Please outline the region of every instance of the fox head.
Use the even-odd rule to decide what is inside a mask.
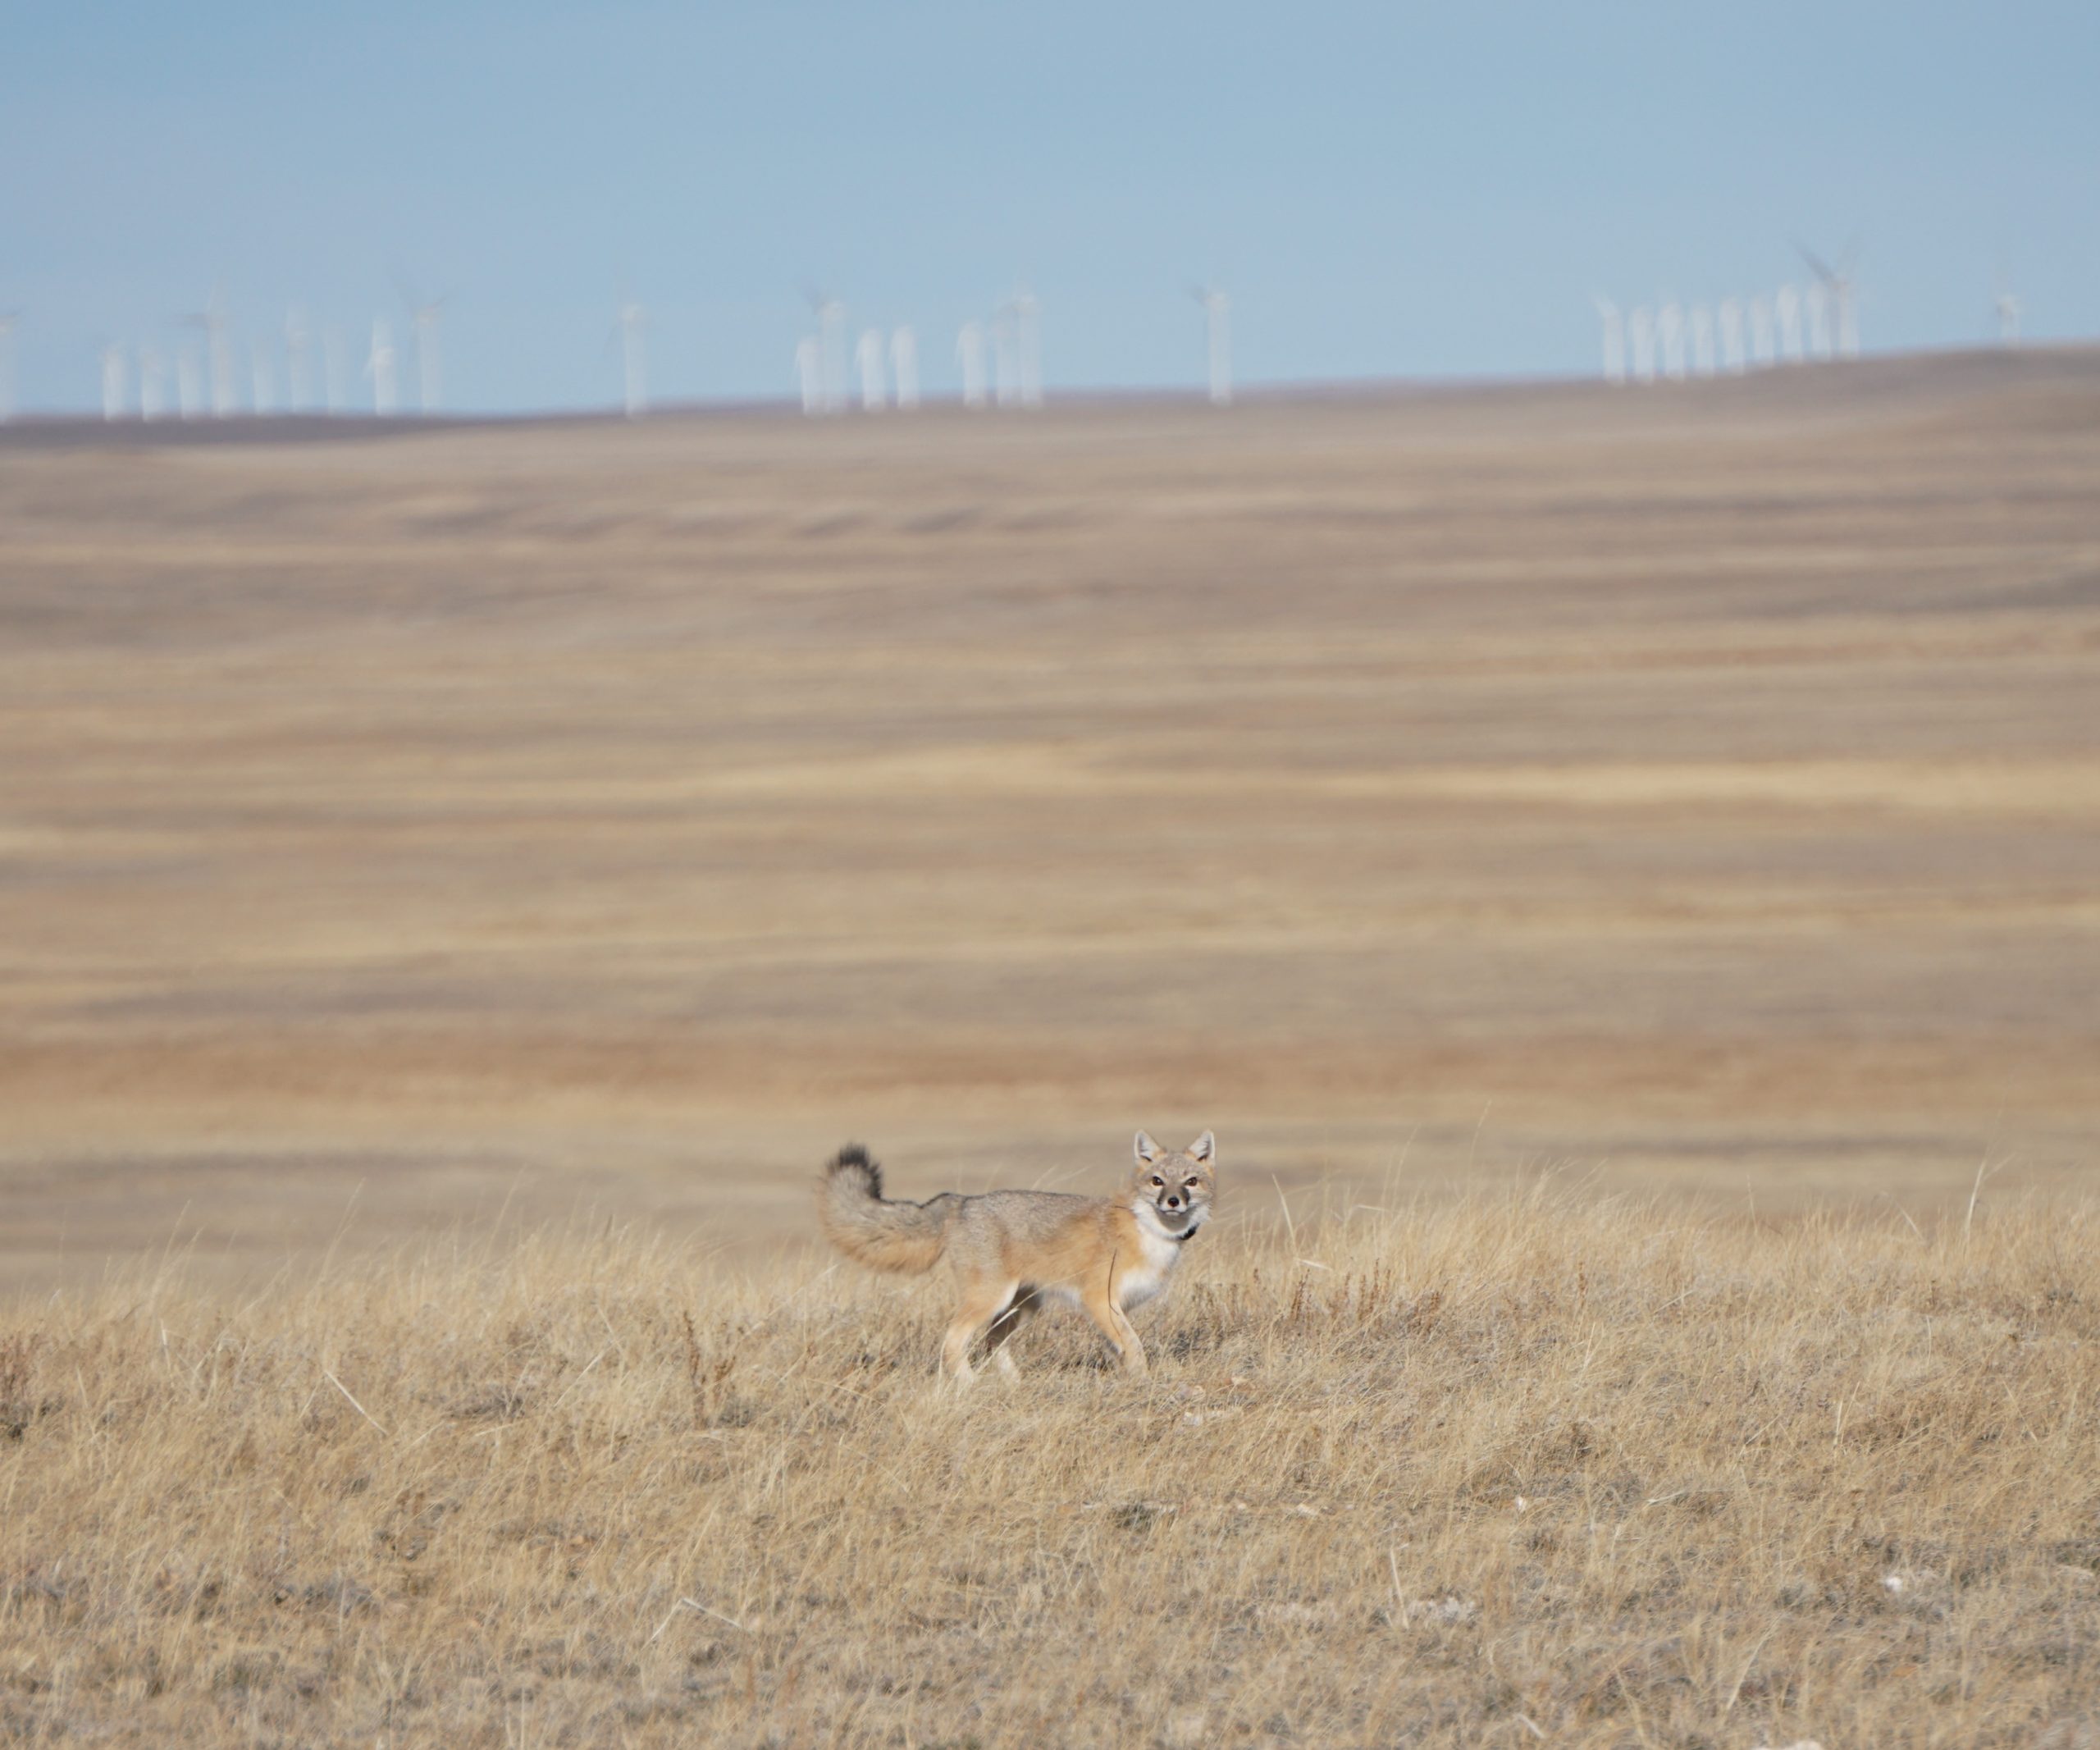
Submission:
[[[1130,1206],[1139,1220],[1167,1237],[1186,1240],[1210,1217],[1215,1188],[1215,1141],[1208,1130],[1185,1150],[1165,1151],[1141,1130],[1134,1140],[1135,1167],[1130,1193]]]

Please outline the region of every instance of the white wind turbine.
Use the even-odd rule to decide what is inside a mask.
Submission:
[[[617,311],[617,333],[622,346],[624,416],[632,420],[641,418],[647,412],[648,402],[646,377],[646,315],[641,305],[631,299],[623,299]]]
[[[993,399],[1000,407],[1011,406],[1019,400],[1019,363],[1013,308],[1011,303],[1001,306],[994,313],[993,329]]]
[[[0,312],[0,423],[8,423],[14,416],[16,407],[16,331],[21,313],[18,309]]]
[[[826,297],[819,313],[824,352],[825,404],[829,410],[842,411],[847,404],[847,311],[842,301],[834,296]]]
[[[184,318],[186,324],[203,331],[208,355],[212,412],[217,418],[229,418],[235,411],[234,365],[222,289],[215,286],[203,309]]]
[[[1652,383],[1655,376],[1655,321],[1652,311],[1646,306],[1637,307],[1631,313],[1628,323],[1628,336],[1632,379],[1642,384]]]
[[[1039,302],[1032,292],[1024,288],[1018,292],[1013,302],[1015,323],[1019,399],[1024,408],[1040,408],[1043,399]]]
[[[287,369],[287,411],[303,412],[311,409],[310,348],[311,334],[304,309],[294,305],[287,312],[285,330]]]
[[[442,394],[441,326],[449,294],[427,301],[419,298],[412,285],[397,278],[397,287],[410,320],[415,341],[418,367],[420,411],[424,417],[434,417],[441,409]]]
[[[1828,360],[1832,355],[1833,346],[1830,302],[1827,289],[1820,280],[1811,280],[1803,292],[1803,304],[1810,352],[1819,360]]]
[[[331,326],[323,334],[324,389],[326,411],[332,416],[344,413],[348,406],[349,360],[347,336],[340,327]]]
[[[1624,321],[1616,303],[1599,295],[1592,299],[1601,325],[1603,376],[1606,382],[1623,386],[1627,377],[1626,336]]]
[[[1685,324],[1682,309],[1673,295],[1665,295],[1659,304],[1657,328],[1664,374],[1673,380],[1682,380],[1686,375]]]
[[[862,410],[866,413],[881,412],[888,403],[884,369],[884,338],[880,330],[870,327],[863,331],[857,343],[856,361]]]
[[[1744,312],[1741,300],[1732,296],[1721,300],[1717,310],[1722,368],[1730,374],[1742,374],[1746,368],[1744,339]]]
[[[2018,347],[2021,339],[2021,321],[2024,312],[2023,302],[2005,283],[2002,274],[1997,282],[1993,296],[1993,307],[1997,326],[1998,338],[2001,346],[2010,349]]]
[[[216,287],[204,313],[213,411],[216,417],[230,418],[236,410],[235,369],[229,321],[222,292]]]
[[[265,343],[258,340],[251,346],[252,412],[258,417],[274,411],[274,385],[271,357]]]
[[[1787,363],[1798,364],[1804,361],[1801,299],[1798,290],[1791,284],[1783,284],[1778,288],[1774,298],[1774,309],[1778,333],[1780,356]]]
[[[1847,247],[1834,268],[1804,248],[1796,247],[1823,290],[1827,304],[1827,319],[1834,322],[1836,351],[1847,359],[1857,359],[1860,349],[1857,317],[1857,289],[1853,271],[1858,242],[1856,236]],[[1828,357],[1828,345],[1818,348]]]
[[[1751,360],[1758,368],[1769,368],[1775,361],[1774,303],[1769,295],[1759,294],[1752,298],[1749,308]]]
[[[139,408],[141,421],[151,422],[158,418],[163,411],[164,369],[160,353],[153,345],[142,344],[136,353]]]
[[[373,384],[373,413],[378,417],[390,417],[395,413],[398,401],[396,370],[397,356],[390,326],[383,317],[374,319],[370,350],[364,372]]]
[[[1203,308],[1206,318],[1208,397],[1213,406],[1229,406],[1233,398],[1230,354],[1230,302],[1227,293],[1214,286],[1191,287],[1191,295]]]
[[[824,386],[820,341],[815,336],[804,337],[797,344],[794,359],[803,414],[812,417],[823,413],[824,405]]]
[[[842,411],[848,403],[848,361],[845,305],[835,295],[807,288],[805,291],[818,327],[820,350],[823,405],[827,411]]]
[[[179,410],[181,419],[186,422],[199,418],[203,407],[203,365],[196,345],[185,341],[178,348],[176,361]]]
[[[103,415],[106,422],[113,422],[123,416],[126,395],[126,373],[125,349],[120,345],[112,343],[103,346],[101,351],[101,372]]]
[[[1690,327],[1693,366],[1696,374],[1702,377],[1710,377],[1715,374],[1716,363],[1714,327],[1711,308],[1701,303],[1692,307],[1690,314]]]
[[[985,336],[982,323],[974,320],[964,322],[958,332],[956,358],[961,377],[963,404],[970,409],[982,409],[986,403]]]
[[[891,368],[897,407],[901,410],[916,409],[920,400],[917,350],[915,331],[907,325],[892,331],[889,343]]]

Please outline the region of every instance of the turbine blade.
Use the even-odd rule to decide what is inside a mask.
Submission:
[[[1827,263],[1805,246],[1796,243],[1797,251],[1817,277],[1827,285],[1834,284],[1837,277]]]

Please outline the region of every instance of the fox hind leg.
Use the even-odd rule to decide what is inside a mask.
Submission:
[[[978,1340],[1007,1309],[1020,1285],[1015,1282],[988,1282],[981,1280],[967,1282],[959,1306],[943,1340],[942,1354],[943,1372],[961,1384],[966,1384],[975,1377],[969,1355]]]
[[[992,1323],[984,1338],[988,1357],[1006,1378],[1015,1379],[1020,1375],[1007,1344],[1011,1336],[1037,1308],[1039,1302],[1034,1290],[1024,1283]]]

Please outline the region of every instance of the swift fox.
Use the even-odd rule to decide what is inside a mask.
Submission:
[[[844,1147],[829,1164],[819,1190],[819,1217],[826,1237],[842,1253],[874,1269],[906,1274],[924,1274],[945,1256],[953,1273],[959,1304],[942,1346],[942,1371],[961,1383],[973,1378],[970,1353],[980,1336],[1003,1374],[1017,1372],[1005,1344],[1022,1318],[1047,1300],[1082,1308],[1115,1347],[1126,1371],[1141,1376],[1148,1371],[1144,1349],[1125,1312],[1162,1292],[1189,1240],[1210,1217],[1214,1190],[1214,1138],[1208,1131],[1185,1151],[1164,1151],[1143,1131],[1134,1139],[1135,1169],[1127,1186],[1114,1197],[1096,1198],[1044,1191],[1002,1189],[977,1195],[944,1193],[920,1204],[884,1199],[880,1167],[859,1145]]]

